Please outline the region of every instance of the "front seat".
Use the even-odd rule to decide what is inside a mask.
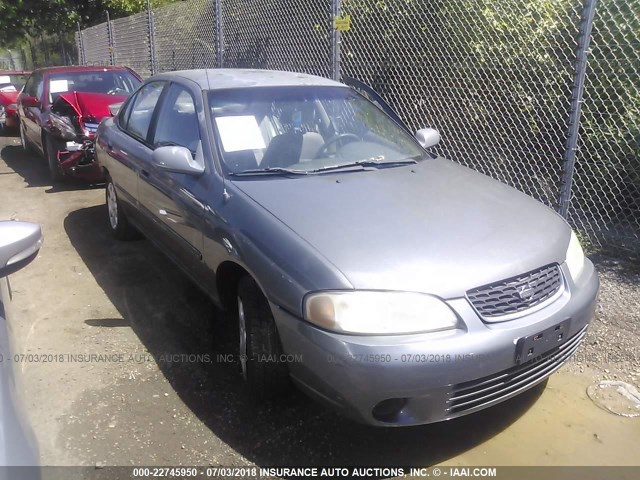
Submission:
[[[311,160],[315,159],[320,149],[325,143],[323,137],[319,133],[313,132],[308,132],[303,135],[302,148],[300,156],[301,161],[306,160]]]
[[[303,133],[290,131],[286,133],[273,137],[263,156],[261,163],[261,168],[274,167],[278,167],[285,168],[294,164],[299,163],[301,156],[303,140]]]

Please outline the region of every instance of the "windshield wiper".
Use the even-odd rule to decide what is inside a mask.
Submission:
[[[416,164],[417,160],[412,157],[400,160],[396,160],[384,161],[384,157],[371,157],[371,158],[338,165],[334,165],[323,167],[309,171],[309,173],[314,173],[346,169],[356,167],[381,167],[385,168],[410,164]]]
[[[235,176],[265,175],[272,175],[274,174],[279,175],[288,174],[301,175],[305,175],[309,173],[309,172],[301,170],[296,170],[279,167],[270,167],[263,169],[251,169],[245,170],[238,172],[232,172],[228,175]]]
[[[343,164],[328,166],[310,170],[297,170],[280,167],[270,167],[263,169],[250,169],[237,172],[232,172],[228,175],[235,176],[272,175],[305,175],[323,172],[347,169],[357,167],[367,168],[368,167],[380,167],[384,168],[417,163],[416,157],[409,157],[404,159],[385,161],[383,156],[378,156]]]

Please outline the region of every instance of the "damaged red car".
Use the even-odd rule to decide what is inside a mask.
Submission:
[[[7,129],[13,129],[18,126],[17,113],[17,100],[20,91],[25,83],[30,72],[22,71],[12,71],[0,70],[0,131]]]
[[[35,150],[47,160],[51,179],[56,182],[67,178],[75,178],[91,183],[100,183],[104,175],[95,163],[94,150],[95,133],[100,122],[110,115],[109,106],[124,101],[141,83],[141,77],[128,67],[96,66],[68,66],[38,69],[31,74],[18,98],[19,132],[23,148]]]

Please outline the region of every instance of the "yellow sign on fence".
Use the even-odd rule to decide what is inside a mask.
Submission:
[[[334,28],[339,31],[349,31],[350,29],[351,23],[351,19],[350,15],[339,15],[334,17]]]

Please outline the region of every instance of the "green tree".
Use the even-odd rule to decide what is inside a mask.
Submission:
[[[51,34],[74,30],[78,23],[85,28],[105,21],[108,10],[112,18],[118,18],[145,10],[146,6],[146,0],[6,0],[0,0],[0,46],[8,47],[23,42],[26,36],[35,37],[44,34]],[[151,0],[151,6],[155,7],[175,2],[177,0]]]

